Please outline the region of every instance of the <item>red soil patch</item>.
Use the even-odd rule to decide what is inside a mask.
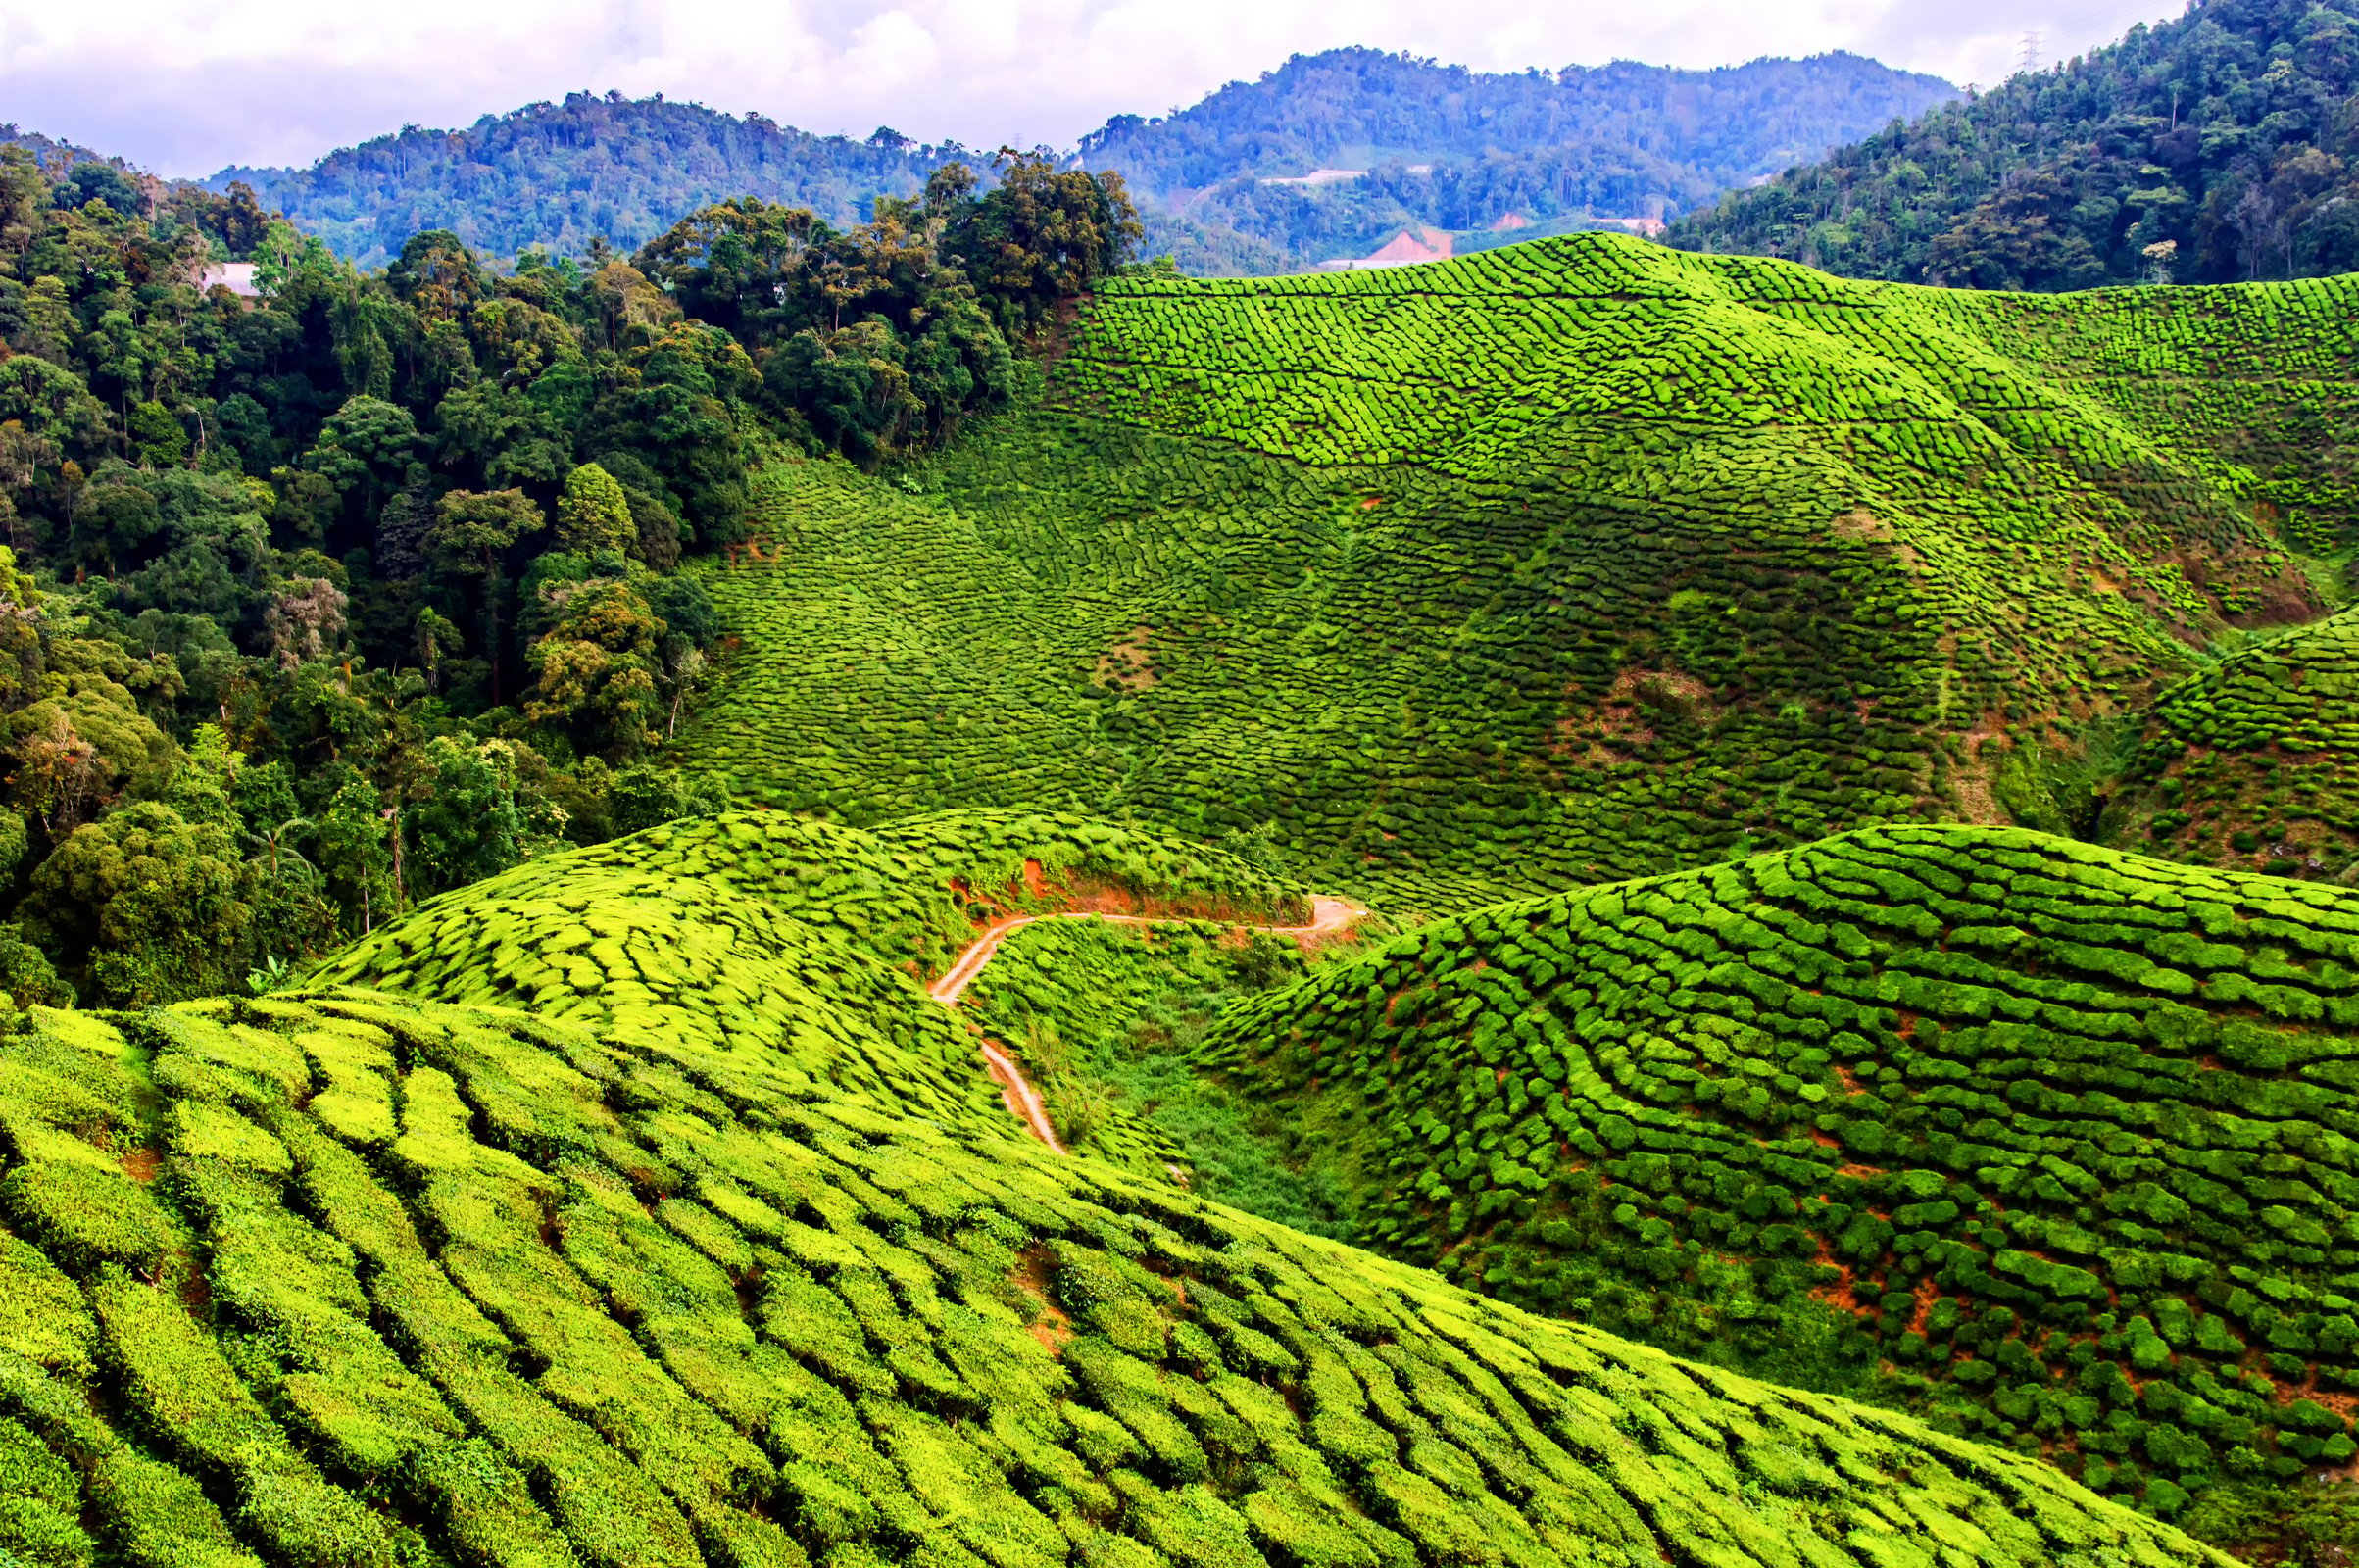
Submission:
[[[1919,1281],[1914,1293],[1915,1304],[1907,1331],[1921,1335],[1925,1333],[1931,1309],[1941,1294],[1936,1282],[1930,1278]]]
[[[140,1185],[150,1185],[160,1172],[161,1157],[154,1150],[139,1147],[122,1156],[120,1164],[124,1174]]]
[[[1037,1299],[1042,1311],[1026,1329],[1053,1357],[1060,1357],[1062,1348],[1075,1335],[1069,1316],[1057,1305],[1048,1278],[1049,1258],[1044,1249],[1028,1248],[1020,1255],[1019,1267],[1009,1277],[1022,1289]]]

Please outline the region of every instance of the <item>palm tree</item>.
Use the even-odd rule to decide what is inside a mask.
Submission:
[[[277,877],[281,854],[298,864],[310,866],[311,862],[292,847],[291,840],[298,833],[310,830],[316,825],[309,817],[296,815],[261,832],[248,832],[244,836],[249,844],[259,847],[259,852],[251,858],[257,861],[267,858],[271,876]]]

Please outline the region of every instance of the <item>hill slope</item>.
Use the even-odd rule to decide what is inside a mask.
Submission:
[[[2105,826],[2125,842],[2185,859],[2290,874],[2339,876],[2359,858],[2359,612],[2346,612],[2244,650],[2160,695],[2147,721],[2144,741],[2106,814]]]
[[[540,1017],[584,1022],[744,1103],[749,1097],[820,1101],[967,1127],[1005,1128],[1004,1114],[968,1031],[909,982],[938,976],[991,922],[1011,912],[1075,907],[1286,919],[1308,917],[1299,891],[1225,857],[1082,818],[969,811],[903,822],[872,835],[776,813],[737,813],[683,821],[588,850],[548,857],[451,893],[355,943],[312,972],[318,983],[362,985],[436,1002],[523,1007]]]
[[[2038,1461],[1932,1433],[1907,1417],[1776,1389],[1462,1294],[1423,1273],[1293,1233],[991,1128],[893,1112],[731,1072],[641,1032],[334,988],[121,1016],[21,1015],[0,1054],[6,1237],[0,1237],[0,1545],[45,1563],[174,1564],[784,1565],[1316,1564],[1903,1563],[1932,1536],[1945,1564],[2187,1563],[2201,1550],[2164,1526],[2089,1495]]]
[[[2330,275],[2359,268],[2359,189],[2350,172],[2359,135],[2359,0],[2192,0],[2182,19],[2133,29],[2123,41],[1873,135],[1677,222],[1667,237],[1684,248],[1791,257],[1846,275],[1992,288],[2061,289],[2148,280],[2201,282]]]
[[[2295,1475],[2359,1454],[2344,1418],[2359,1385],[2359,1161],[2348,1139],[2359,1036],[2359,893],[2150,860],[2020,830],[1892,826],[1687,874],[1513,903],[1408,934],[1374,954],[1232,1007],[1203,1051],[1253,1096],[1284,1095],[1356,1200],[1357,1235],[1494,1293],[1768,1370],[1899,1398],[2169,1508],[2215,1476]]]
[[[1990,786],[2017,735],[2133,706],[2222,622],[2313,614],[2310,579],[2250,510],[2255,471],[2323,472],[2353,446],[2351,285],[2031,300],[1843,283],[1790,265],[1689,257],[1632,240],[1584,235],[1391,272],[1259,281],[1116,280],[1076,327],[1042,410],[995,422],[892,483],[821,464],[774,469],[758,501],[757,542],[708,578],[738,642],[724,690],[684,736],[685,757],[779,803],[867,820],[946,805],[1046,802],[1137,813],[1194,836],[1263,838],[1319,886],[1435,906],[1682,866],[1883,818],[1999,816]]]

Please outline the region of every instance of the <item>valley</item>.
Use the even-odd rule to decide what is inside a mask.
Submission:
[[[2136,152],[2092,82],[2135,107],[2127,61],[2230,66],[2284,33],[2267,85],[2189,108],[2210,139],[2154,175],[2212,181],[2342,68],[2340,10],[2210,0],[2186,21],[1969,101],[1848,54],[1687,74],[1627,66],[1502,77],[1343,49],[1094,139],[1108,168],[1012,149],[981,170],[884,129],[860,145],[617,93],[374,143],[257,195],[162,184],[47,141],[0,148],[0,1568],[2332,1568],[2359,1548],[2359,277],[2287,241],[2283,275],[2042,292],[1940,286],[1916,263],[1850,267],[1803,194],[1876,188],[1849,216],[1908,253],[1983,198],[1847,152],[1794,172],[1837,108],[1876,157],[2010,116],[2050,128],[1990,165],[2100,183]],[[1470,225],[1538,205],[1516,126],[1560,158],[1531,237],[1401,267],[1215,275],[1431,215],[1402,181],[1434,176]],[[1671,180],[1693,208],[1662,241],[1578,225]],[[599,228],[597,180],[629,195],[627,257]]]

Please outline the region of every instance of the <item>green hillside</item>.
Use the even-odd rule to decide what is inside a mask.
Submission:
[[[2143,282],[2212,283],[2340,274],[2359,266],[2359,186],[2349,163],[2359,144],[2359,7],[2350,0],[2190,0],[2180,17],[2132,26],[2119,41],[1928,111],[1679,219],[1665,238],[1682,247],[1795,258],[1839,273],[1980,288],[2053,290]]]
[[[2107,813],[2106,824],[2121,841],[2179,858],[2290,875],[2340,877],[2359,858],[2359,612],[2347,612],[2236,653],[2216,666],[2168,689],[2157,699],[2142,741]]]
[[[1255,854],[1260,840],[1316,885],[1424,909],[1692,865],[1883,819],[1998,820],[2011,747],[2138,704],[2225,624],[2312,616],[2320,591],[2253,506],[2267,486],[2303,488],[2324,526],[2341,526],[2358,295],[2349,281],[2031,299],[1848,283],[1786,264],[1687,256],[1630,239],[1576,235],[1392,272],[1252,280],[1114,279],[1073,328],[1039,410],[983,422],[948,453],[883,479],[825,463],[774,466],[757,491],[755,541],[706,577],[731,632],[723,688],[685,732],[683,757],[762,799],[864,822],[942,806],[1037,804],[1140,817]]]
[[[1655,1564],[2179,1564],[2203,1558],[2186,1537],[2078,1489],[2050,1466],[1827,1396],[1788,1392],[1468,1295],[1434,1278],[1021,1139],[743,1072],[646,1031],[538,1015],[334,988],[125,1015],[19,1014],[1,1055],[0,1544],[15,1561],[77,1565],[1168,1565]]]
[[[1874,1392],[2166,1507],[2213,1478],[2289,1477],[2359,1454],[2346,1423],[2359,1366],[2359,1166],[2348,1139],[2359,1034],[2359,893],[2141,858],[2021,830],[1892,826],[1692,873],[1511,904],[1433,926],[1229,1011],[1202,1052],[1254,1095],[1285,1094],[1306,1140],[1331,1151],[1361,1238],[1499,1296],[1725,1358],[1768,1375]]]

